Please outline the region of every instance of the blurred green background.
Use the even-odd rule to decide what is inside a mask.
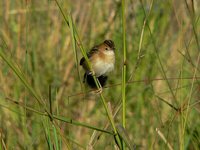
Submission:
[[[108,121],[107,115],[98,95],[91,92],[89,88],[81,85],[84,71],[78,64],[82,54],[77,43],[76,48],[76,54],[73,50],[71,31],[64,18],[55,0],[1,0],[0,5],[0,50],[11,63],[10,67],[4,58],[0,60],[0,149],[98,149],[117,149],[113,135],[94,131],[83,126],[78,126],[74,123],[55,120],[53,124],[46,115],[40,115],[38,111],[43,112],[50,107],[49,98],[52,102],[51,107],[53,114],[88,124],[92,127],[104,128]],[[154,1],[148,0],[138,1],[126,0],[125,5],[127,57],[127,79],[128,83],[126,89],[126,130],[132,145],[136,145],[137,149],[200,149],[200,69],[199,65],[200,49],[200,1],[196,0],[165,0]],[[109,76],[107,85],[103,92],[106,101],[110,103],[113,113],[117,111],[115,119],[115,124],[121,124],[121,89],[123,58],[122,25],[121,1],[117,0],[98,1],[92,0],[57,0],[66,17],[71,15],[84,48],[88,51],[96,44],[100,43],[106,39],[112,39],[116,46],[116,60],[115,69]],[[27,81],[29,89],[20,79],[13,70],[12,65],[18,69],[22,79]],[[40,104],[29,88],[33,90],[41,99],[44,103]],[[108,126],[107,130],[112,132],[112,128]]]

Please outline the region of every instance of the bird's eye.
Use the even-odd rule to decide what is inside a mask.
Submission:
[[[108,50],[107,46],[105,49],[106,50]]]

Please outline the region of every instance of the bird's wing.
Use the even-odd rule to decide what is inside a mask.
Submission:
[[[89,51],[91,52],[87,53],[88,58],[90,58],[94,53],[98,52],[98,48],[99,47],[95,46]],[[85,58],[83,56],[80,61],[80,65],[81,65],[85,62]]]
[[[80,61],[80,65],[84,65],[83,64],[85,60],[85,58],[83,56]]]
[[[98,52],[98,47],[96,46],[94,46],[87,55],[88,57],[89,59],[93,54]]]

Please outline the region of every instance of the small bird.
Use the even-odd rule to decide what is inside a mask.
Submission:
[[[107,73],[111,72],[114,68],[115,60],[115,46],[113,41],[111,40],[105,40],[104,42],[100,44],[93,47],[87,55],[89,59],[92,69],[93,70],[90,70],[84,57],[82,57],[80,61],[80,65],[82,66],[85,71],[83,83],[84,82],[86,81],[88,85],[92,88],[97,88],[93,78],[93,75],[95,75],[99,81],[101,88],[105,85],[108,78],[107,75]]]

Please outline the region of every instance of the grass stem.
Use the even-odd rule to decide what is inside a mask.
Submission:
[[[122,125],[124,129],[126,126],[126,78],[127,66],[126,61],[127,63],[126,56],[126,52],[127,54],[126,49],[126,26],[125,11],[125,0],[123,0],[121,1],[122,5],[122,29],[123,33],[122,31],[123,36],[122,34],[123,40],[123,61],[122,76]],[[125,144],[123,140],[123,149],[125,149]]]

